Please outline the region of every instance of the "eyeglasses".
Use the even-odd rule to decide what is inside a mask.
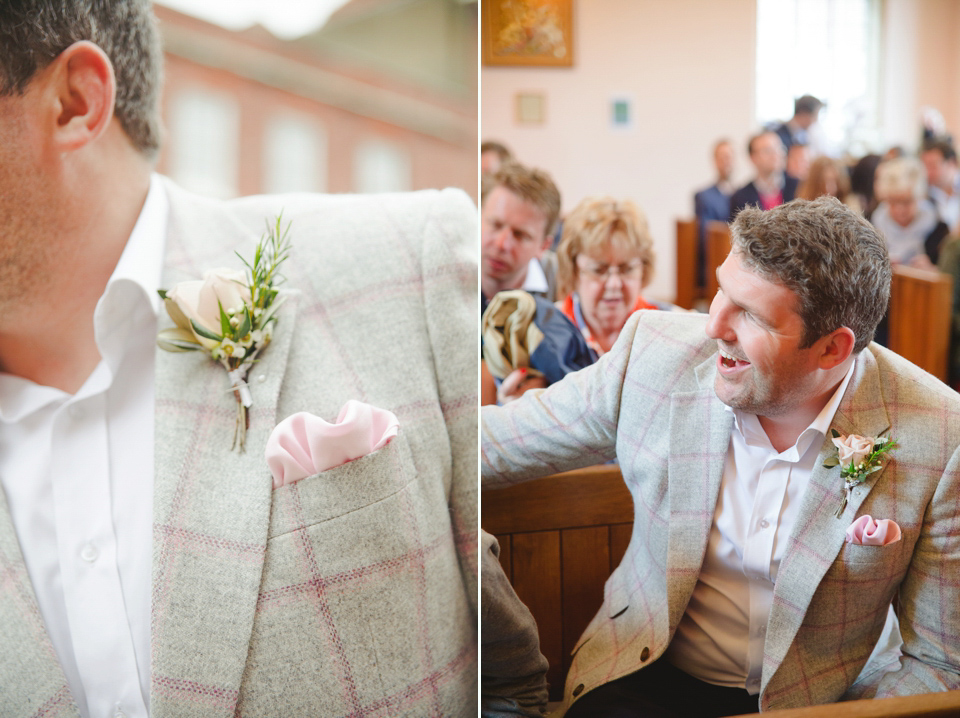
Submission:
[[[577,262],[577,266],[580,273],[586,278],[596,281],[606,282],[615,274],[622,279],[635,279],[640,278],[642,271],[642,260],[636,260],[618,265],[611,265],[593,262]]]

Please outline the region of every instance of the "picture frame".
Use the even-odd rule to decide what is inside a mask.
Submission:
[[[514,66],[571,67],[574,63],[573,30],[573,0],[483,0],[481,24],[483,64],[495,66]]]

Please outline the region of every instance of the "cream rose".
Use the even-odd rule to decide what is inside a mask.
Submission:
[[[179,283],[166,293],[166,306],[169,314],[179,328],[190,331],[204,348],[210,350],[217,346],[218,342],[200,335],[193,329],[190,320],[217,336],[221,335],[220,307],[229,315],[236,314],[252,302],[245,272],[228,269],[206,270],[203,280],[192,280]]]
[[[838,450],[839,458],[842,469],[852,465],[855,467],[861,463],[873,450],[875,439],[852,434],[838,438],[833,438],[832,440]]]

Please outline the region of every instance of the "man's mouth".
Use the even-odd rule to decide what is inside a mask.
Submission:
[[[720,364],[725,368],[731,369],[749,366],[750,362],[735,357],[721,349],[719,349]]]

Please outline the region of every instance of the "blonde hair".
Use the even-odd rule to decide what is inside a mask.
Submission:
[[[879,200],[884,201],[891,195],[909,192],[918,200],[923,198],[927,191],[926,175],[924,167],[919,160],[907,157],[901,157],[881,162],[878,167],[875,182],[875,194]]]
[[[574,290],[577,276],[576,258],[582,253],[587,254],[603,252],[611,248],[635,255],[642,263],[642,287],[646,286],[653,277],[655,255],[646,217],[642,210],[628,200],[617,200],[610,197],[585,198],[565,217],[561,242],[557,248],[558,264],[558,296],[565,297]]]

